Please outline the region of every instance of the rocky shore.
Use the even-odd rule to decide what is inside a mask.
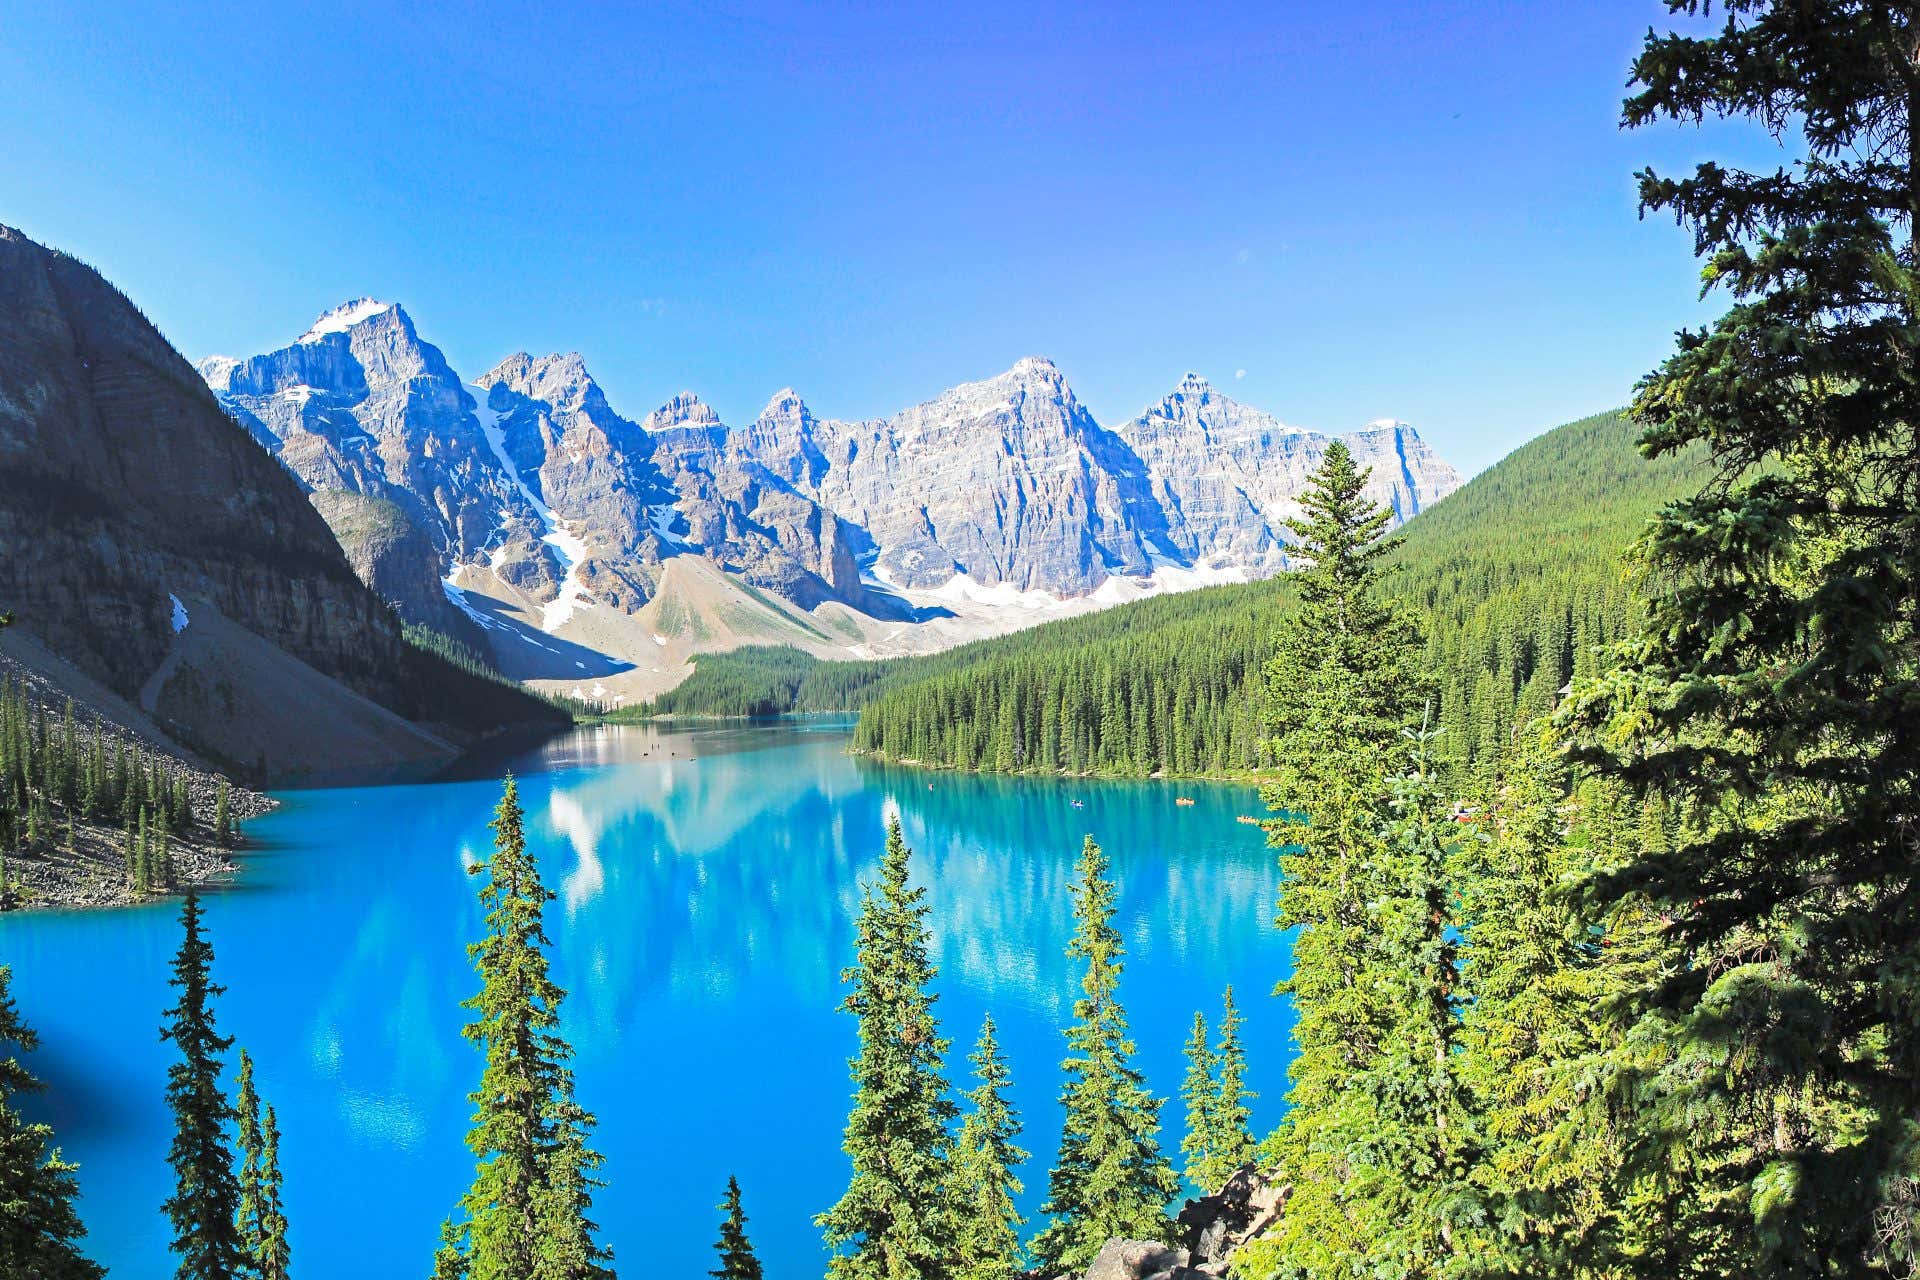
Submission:
[[[74,727],[82,751],[91,748],[95,734],[103,735],[109,751],[121,742],[133,744],[147,761],[159,760],[170,785],[185,780],[192,823],[168,837],[176,884],[169,894],[136,894],[127,865],[125,832],[115,814],[105,821],[74,820],[69,831],[65,813],[56,813],[50,830],[35,844],[0,848],[4,869],[0,877],[0,911],[128,906],[186,890],[226,882],[235,874],[234,849],[218,847],[214,840],[215,815],[224,776],[196,761],[147,722],[128,726],[125,706],[102,697],[99,705],[74,697]],[[38,672],[7,655],[0,655],[0,677],[20,688],[29,703],[51,719],[64,716],[69,696]],[[259,792],[228,783],[229,818],[243,846],[245,823],[273,809],[275,802]]]

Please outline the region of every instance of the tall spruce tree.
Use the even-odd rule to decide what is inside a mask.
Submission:
[[[1250,1101],[1258,1095],[1246,1085],[1247,1062],[1241,1036],[1243,1020],[1235,1002],[1233,987],[1229,984],[1224,992],[1218,1044],[1219,1084],[1212,1119],[1211,1153],[1215,1162],[1214,1179],[1209,1189],[1216,1189],[1231,1173],[1255,1161],[1256,1151],[1251,1129]]]
[[[853,1166],[850,1184],[837,1205],[817,1219],[832,1255],[830,1273],[845,1280],[904,1280],[947,1275],[955,1264],[954,1219],[948,1196],[949,1123],[956,1115],[943,1069],[949,1042],[938,1035],[925,891],[909,884],[910,854],[897,817],[890,819],[878,886],[866,886],[857,925],[856,962],[841,975],[851,989],[841,1006],[857,1020],[858,1053],[850,1062],[855,1091],[842,1145]]]
[[[1019,1232],[1024,1222],[1016,1202],[1024,1187],[1015,1171],[1029,1156],[1017,1143],[1023,1128],[1009,1096],[1012,1076],[999,1046],[993,1018],[985,1016],[974,1052],[970,1056],[977,1085],[965,1095],[970,1106],[955,1139],[952,1158],[952,1202],[956,1223],[957,1280],[1012,1280],[1023,1272]]]
[[[105,1270],[84,1257],[78,1246],[86,1231],[75,1207],[77,1166],[63,1160],[58,1149],[50,1149],[51,1126],[26,1121],[20,1110],[21,1099],[45,1088],[20,1060],[19,1054],[38,1048],[38,1036],[21,1016],[10,992],[11,969],[0,965],[0,1048],[8,1055],[0,1059],[0,1275],[60,1280],[100,1280]]]
[[[233,1041],[216,1033],[213,1003],[225,989],[211,980],[213,949],[202,933],[202,911],[197,894],[189,890],[181,910],[183,941],[172,963],[170,985],[178,990],[177,1003],[167,1011],[161,1037],[174,1045],[180,1060],[167,1069],[166,1099],[176,1125],[168,1156],[174,1175],[174,1190],[162,1206],[173,1230],[172,1250],[178,1257],[177,1280],[226,1280],[245,1275],[248,1261],[236,1223],[241,1198],[228,1144],[227,1126],[234,1113],[221,1086],[222,1058]]]
[[[254,1066],[251,1056],[244,1050],[240,1052],[235,1105],[238,1144],[241,1156],[237,1226],[249,1266],[248,1275],[263,1280],[287,1280],[290,1260],[278,1162],[278,1133],[270,1106],[264,1116],[254,1081]]]
[[[1179,1188],[1178,1178],[1161,1150],[1158,1135],[1160,1101],[1150,1094],[1134,1061],[1135,1048],[1117,992],[1125,958],[1122,938],[1114,923],[1117,895],[1105,854],[1090,836],[1085,840],[1071,891],[1076,930],[1066,954],[1087,964],[1080,997],[1075,1000],[1061,1101],[1066,1113],[1058,1158],[1049,1180],[1049,1197],[1043,1208],[1051,1220],[1033,1242],[1033,1252],[1047,1274],[1085,1267],[1109,1238],[1164,1239],[1172,1228],[1164,1210]]]
[[[1219,1059],[1212,1046],[1204,1013],[1196,1011],[1184,1050],[1188,1065],[1181,1090],[1185,1107],[1185,1132],[1180,1148],[1184,1161],[1183,1175],[1188,1183],[1205,1193],[1215,1189],[1212,1181],[1215,1171],[1213,1147],[1216,1136],[1219,1095]]]
[[[744,1211],[737,1177],[729,1176],[727,1190],[719,1207],[723,1215],[720,1235],[715,1246],[720,1265],[708,1274],[718,1280],[762,1280],[762,1268],[746,1232],[747,1217]]]
[[[485,1054],[479,1087],[469,1096],[475,1110],[466,1143],[478,1162],[474,1180],[460,1204],[460,1217],[446,1224],[433,1270],[436,1277],[466,1276],[474,1280],[590,1280],[611,1275],[609,1252],[595,1241],[593,1224],[586,1217],[600,1157],[585,1144],[594,1119],[574,1103],[570,1047],[559,1030],[559,1009],[566,994],[549,975],[543,908],[554,897],[540,880],[536,860],[527,848],[516,780],[508,776],[492,821],[493,855],[469,869],[481,882],[485,934],[467,949],[481,980],[480,992],[463,1003],[474,1015],[463,1034]]]
[[[288,1236],[288,1223],[281,1197],[280,1132],[275,1107],[267,1104],[262,1121],[261,1180],[265,1210],[261,1220],[261,1231],[253,1249],[256,1270],[259,1280],[288,1280],[290,1273],[290,1244]]]
[[[1599,884],[1603,901],[1636,901],[1668,921],[1681,961],[1656,994],[1670,1047],[1639,1089],[1640,1154],[1666,1167],[1685,1159],[1704,1214],[1748,1246],[1735,1268],[1751,1276],[1810,1276],[1912,1266],[1920,1156],[1920,991],[1920,720],[1913,691],[1920,666],[1920,205],[1920,14],[1910,2],[1724,0],[1706,34],[1648,34],[1623,116],[1628,127],[1710,118],[1755,121],[1805,159],[1758,173],[1707,161],[1687,176],[1640,175],[1642,209],[1670,213],[1693,232],[1707,287],[1730,294],[1733,307],[1709,328],[1681,333],[1675,354],[1641,384],[1633,406],[1649,455],[1706,450],[1721,478],[1658,516],[1641,546],[1649,605],[1646,627],[1613,671],[1583,688],[1570,714],[1587,760],[1643,793],[1658,789],[1681,817],[1672,850],[1640,857]],[[1670,0],[1677,15],[1704,16],[1706,0]],[[1717,1143],[1726,1157],[1703,1169],[1691,1154]]]
[[[1294,1190],[1281,1228],[1265,1247],[1270,1267],[1292,1274],[1331,1274],[1359,1264],[1387,1228],[1390,1206],[1354,1195],[1355,1161],[1386,1123],[1371,1092],[1352,1085],[1379,1066],[1402,1011],[1396,1007],[1394,974],[1406,958],[1388,956],[1379,944],[1381,904],[1403,891],[1388,874],[1392,781],[1408,768],[1411,731],[1427,697],[1427,682],[1416,666],[1419,635],[1379,594],[1390,513],[1363,496],[1368,473],[1356,468],[1347,448],[1333,444],[1302,497],[1305,517],[1288,523],[1305,567],[1290,575],[1299,602],[1279,628],[1267,674],[1266,718],[1273,769],[1261,792],[1272,812],[1268,839],[1279,848],[1283,881],[1275,923],[1295,931],[1292,975],[1276,989],[1294,1000],[1296,1045],[1287,1115],[1265,1149]]]

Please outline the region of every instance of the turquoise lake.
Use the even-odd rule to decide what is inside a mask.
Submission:
[[[1258,1133],[1278,1120],[1290,1048],[1288,1006],[1269,992],[1288,970],[1288,940],[1271,925],[1279,872],[1258,828],[1234,821],[1259,805],[1246,787],[978,778],[881,767],[847,755],[844,725],[586,728],[516,758],[531,841],[556,897],[548,918],[582,1103],[599,1115],[596,1143],[607,1159],[597,1216],[623,1275],[702,1276],[712,1265],[718,1200],[730,1173],[740,1176],[753,1239],[773,1280],[820,1276],[826,1256],[811,1220],[840,1194],[852,1019],[837,1011],[861,882],[876,870],[886,813],[898,808],[931,909],[943,1023],[957,1085],[984,1011],[999,1022],[1026,1124],[1028,1213],[1036,1212],[1058,1135],[1059,1060],[1079,973],[1063,954],[1071,929],[1068,888],[1083,835],[1092,833],[1112,855],[1129,958],[1122,990],[1151,1087],[1170,1098],[1182,1081],[1181,1045],[1197,1007],[1213,1017],[1230,982],[1245,1013]],[[486,779],[298,792],[252,825],[240,881],[207,901],[222,1029],[254,1054],[262,1096],[279,1110],[296,1273],[304,1280],[424,1277],[441,1223],[472,1175],[463,1141],[480,1060],[459,1034],[475,981],[463,951],[480,926],[468,861],[485,850],[498,781]],[[168,1188],[163,1076],[170,1048],[158,1040],[168,961],[179,940],[175,902],[140,910],[0,918],[0,961],[14,966],[14,997],[44,1041],[32,1064],[54,1091],[35,1105],[81,1170],[89,1253],[122,1278],[172,1275],[159,1206]],[[1163,1110],[1163,1144],[1177,1156],[1182,1113],[1176,1097]]]

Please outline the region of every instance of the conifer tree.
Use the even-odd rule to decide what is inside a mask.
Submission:
[[[1688,1174],[1700,1198],[1748,1244],[1735,1269],[1752,1276],[1835,1274],[1912,1264],[1887,1242],[1915,1237],[1914,1173],[1920,1168],[1920,900],[1912,835],[1920,808],[1920,721],[1912,698],[1920,645],[1920,123],[1920,18],[1910,4],[1730,0],[1700,34],[1647,34],[1623,117],[1629,127],[1724,118],[1759,124],[1806,159],[1757,173],[1707,160],[1686,176],[1640,175],[1642,209],[1670,213],[1693,232],[1706,286],[1729,294],[1732,309],[1708,328],[1681,333],[1675,353],[1640,385],[1633,406],[1650,456],[1704,450],[1718,480],[1658,515],[1640,547],[1649,616],[1613,671],[1582,687],[1569,714],[1586,760],[1643,794],[1658,789],[1681,817],[1672,850],[1640,857],[1599,883],[1603,901],[1638,904],[1670,921],[1680,967],[1657,991],[1656,1012],[1671,1029],[1665,1063],[1640,1080],[1639,1153],[1665,1166],[1720,1141],[1728,1158]],[[1705,0],[1683,0],[1676,14],[1701,16]]]
[[[1182,1086],[1182,1097],[1185,1104],[1186,1131],[1180,1148],[1185,1161],[1183,1173],[1187,1182],[1204,1193],[1211,1190],[1215,1167],[1212,1147],[1217,1126],[1216,1113],[1219,1097],[1219,1060],[1211,1046],[1204,1013],[1196,1010],[1185,1051],[1189,1067]]]
[[[289,1268],[278,1162],[278,1133],[270,1106],[263,1119],[260,1101],[254,1083],[254,1065],[249,1053],[240,1051],[235,1108],[241,1164],[239,1176],[239,1206],[236,1224],[249,1264],[249,1275],[260,1280],[286,1280]]]
[[[174,1045],[180,1060],[168,1068],[166,1097],[176,1125],[168,1157],[176,1183],[163,1207],[173,1231],[172,1251],[178,1255],[177,1280],[228,1280],[245,1274],[247,1260],[236,1225],[240,1196],[228,1146],[227,1124],[233,1112],[221,1085],[222,1055],[231,1048],[231,1039],[217,1034],[213,1004],[225,989],[211,980],[213,949],[202,933],[202,910],[196,893],[189,892],[182,906],[183,941],[172,963],[170,985],[178,990],[177,1003],[167,1011],[161,1037]]]
[[[715,1246],[719,1259],[719,1267],[708,1274],[718,1280],[762,1280],[762,1268],[746,1232],[747,1217],[744,1212],[737,1177],[729,1176],[727,1190],[719,1207],[723,1214],[721,1233]]]
[[[1384,1229],[1385,1205],[1350,1204],[1351,1153],[1380,1128],[1372,1097],[1351,1085],[1378,1064],[1398,1017],[1382,969],[1377,906],[1398,889],[1386,877],[1392,779],[1407,766],[1408,739],[1427,685],[1416,667],[1417,633],[1379,595],[1390,513],[1363,496],[1367,473],[1356,468],[1348,450],[1336,441],[1301,498],[1306,518],[1288,522],[1305,567],[1289,575],[1299,602],[1279,628],[1267,674],[1266,720],[1274,769],[1261,794],[1275,815],[1268,827],[1284,876],[1276,924],[1296,930],[1292,975],[1277,988],[1294,1000],[1296,1045],[1287,1117],[1268,1143],[1268,1154],[1294,1188],[1283,1229],[1269,1245],[1282,1269],[1316,1274],[1351,1267]]]
[[[26,1121],[20,1111],[21,1099],[44,1089],[17,1056],[38,1048],[38,1037],[20,1015],[10,993],[11,969],[0,965],[0,1051],[8,1051],[0,1061],[0,1275],[60,1280],[100,1280],[105,1270],[83,1257],[78,1244],[86,1232],[75,1207],[77,1166],[63,1160],[58,1149],[50,1149],[51,1126]]]
[[[1235,1003],[1233,989],[1230,984],[1224,992],[1218,1051],[1220,1065],[1218,1094],[1213,1111],[1212,1154],[1215,1161],[1215,1178],[1210,1189],[1216,1189],[1231,1174],[1255,1160],[1256,1151],[1250,1125],[1251,1119],[1250,1101],[1258,1095],[1246,1086],[1246,1057],[1240,1034],[1243,1019]]]
[[[1084,843],[1072,892],[1076,931],[1066,954],[1087,963],[1080,996],[1074,1003],[1074,1023],[1068,1030],[1067,1081],[1060,1097],[1066,1113],[1059,1155],[1049,1180],[1049,1197],[1043,1208],[1051,1220],[1032,1244],[1037,1259],[1048,1274],[1085,1267],[1109,1238],[1163,1239],[1171,1232],[1165,1209],[1180,1183],[1159,1146],[1159,1101],[1150,1094],[1133,1060],[1135,1049],[1118,993],[1125,948],[1113,921],[1117,897],[1105,854],[1089,835]]]
[[[829,1274],[842,1280],[899,1280],[948,1274],[954,1261],[953,1221],[946,1182],[950,1139],[947,1127],[956,1114],[943,1070],[948,1041],[938,1035],[925,891],[909,885],[910,854],[896,816],[889,821],[879,884],[865,887],[857,927],[856,962],[841,975],[851,989],[841,1006],[857,1020],[858,1054],[850,1061],[855,1091],[842,1145],[852,1164],[852,1180],[837,1205],[817,1219],[832,1255]]]
[[[275,1108],[269,1103],[265,1109],[262,1125],[261,1176],[265,1209],[261,1224],[261,1233],[254,1249],[255,1266],[259,1280],[288,1280],[290,1273],[290,1246],[288,1238],[288,1224],[281,1198],[282,1177],[279,1154],[280,1134]]]
[[[1620,1041],[1618,1013],[1635,991],[1652,986],[1641,959],[1645,933],[1625,916],[1602,923],[1583,902],[1577,888],[1597,867],[1618,861],[1610,832],[1619,819],[1600,788],[1583,788],[1590,802],[1577,801],[1552,742],[1535,728],[1501,757],[1484,804],[1490,838],[1463,845],[1460,912],[1470,928],[1466,977],[1470,988],[1461,1023],[1461,1077],[1481,1147],[1471,1176],[1482,1219],[1460,1248],[1470,1276],[1673,1274],[1662,1255],[1661,1223],[1645,1218],[1660,1194],[1652,1183],[1631,1184],[1622,1177],[1623,1132],[1608,1082]]]
[[[233,841],[231,813],[230,788],[228,780],[224,776],[219,779],[217,788],[213,830],[213,839],[217,848],[230,848]]]
[[[1456,1232],[1475,1215],[1465,1178],[1477,1155],[1459,1075],[1461,969],[1458,952],[1463,923],[1455,914],[1454,890],[1464,841],[1430,754],[1436,734],[1421,731],[1411,736],[1413,755],[1407,772],[1393,781],[1393,814],[1387,826],[1381,882],[1388,890],[1374,905],[1379,950],[1370,972],[1393,1015],[1378,1055],[1349,1085],[1368,1096],[1364,1109],[1372,1128],[1351,1151],[1351,1169],[1341,1196],[1348,1208],[1363,1200],[1378,1229],[1360,1255],[1369,1263],[1409,1275],[1433,1274],[1454,1251]]]
[[[543,912],[552,895],[540,881],[536,860],[527,847],[516,781],[509,775],[493,819],[493,856],[469,869],[481,882],[486,935],[467,949],[481,980],[481,990],[463,1004],[475,1014],[463,1033],[485,1053],[480,1085],[469,1097],[475,1109],[466,1144],[478,1161],[474,1182],[460,1203],[460,1217],[444,1225],[433,1275],[481,1280],[589,1280],[611,1276],[610,1253],[593,1239],[594,1226],[586,1217],[600,1157],[585,1144],[594,1119],[574,1103],[569,1046],[559,1031],[559,1010],[565,994],[549,974]]]
[[[605,1158],[587,1142],[595,1119],[566,1094],[549,1104],[548,1116],[553,1135],[545,1163],[536,1216],[541,1225],[534,1280],[612,1280],[611,1251],[597,1240],[599,1225],[591,1218],[593,1193],[605,1185],[599,1174]]]
[[[952,1158],[953,1202],[957,1235],[956,1280],[1011,1280],[1022,1273],[1019,1232],[1024,1222],[1015,1203],[1024,1188],[1015,1171],[1029,1156],[1017,1143],[1023,1128],[1009,1096],[1011,1075],[998,1043],[994,1021],[985,1016],[974,1053],[970,1057],[977,1083],[966,1095],[970,1108],[956,1136]]]

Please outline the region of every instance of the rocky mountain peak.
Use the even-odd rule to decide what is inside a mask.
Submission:
[[[642,425],[649,431],[659,431],[681,426],[710,427],[722,425],[718,414],[691,391],[683,391],[649,414]]]
[[[1048,357],[1035,355],[1020,358],[1008,372],[1017,376],[1039,378],[1064,383],[1064,376],[1054,362]]]
[[[799,394],[790,387],[783,388],[772,396],[754,422],[755,438],[776,438],[782,433],[808,434],[815,420],[811,411]]]
[[[586,368],[583,357],[577,352],[556,353],[536,358],[523,351],[511,356],[474,381],[477,386],[489,388],[502,382],[512,391],[532,399],[545,402],[557,409],[580,409],[589,402],[603,400],[600,390]]]
[[[297,341],[302,344],[313,344],[332,334],[344,333],[358,325],[390,312],[399,313],[398,305],[369,297],[363,297],[345,302],[321,314]]]
[[[227,390],[234,372],[244,366],[244,361],[234,357],[222,355],[210,355],[196,363],[195,368],[213,391],[219,393]]]

